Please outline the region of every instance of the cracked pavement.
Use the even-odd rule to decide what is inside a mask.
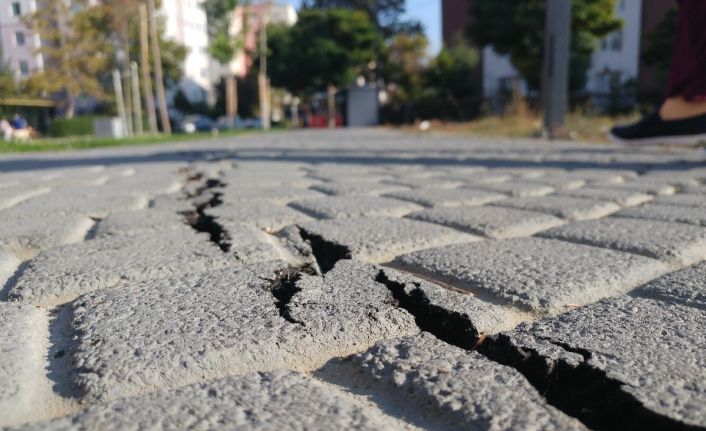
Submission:
[[[282,132],[200,142],[51,154],[14,155],[0,159],[0,414],[0,428],[53,430],[110,429],[636,429],[706,430],[706,155],[701,149],[623,148],[605,145],[406,134],[381,129]]]

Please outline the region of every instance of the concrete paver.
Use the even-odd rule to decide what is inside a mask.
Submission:
[[[690,206],[655,204],[647,204],[642,206],[630,208],[626,208],[616,213],[615,216],[639,219],[643,219],[690,224],[698,226],[706,226],[706,211],[702,208]]]
[[[706,262],[702,262],[692,266],[670,273],[651,281],[633,292],[631,293],[635,296],[657,299],[706,310]]]
[[[436,208],[421,211],[410,214],[407,217],[443,225],[493,238],[506,238],[532,235],[536,232],[565,223],[562,219],[544,213],[510,208],[487,206],[477,207]]]
[[[666,265],[656,260],[640,256],[560,241],[536,238],[521,238],[456,245],[420,251],[398,257],[392,264],[393,267],[428,277],[473,293],[481,299],[515,306],[528,311],[553,314],[563,312],[572,307],[587,304],[607,296],[623,293],[666,271]]]
[[[462,188],[458,189],[446,188],[426,188],[428,189],[400,191],[385,194],[385,196],[409,201],[428,207],[449,207],[464,206],[481,205],[506,198],[506,195],[490,192]]]
[[[609,217],[602,219],[571,223],[538,233],[537,236],[562,240],[634,253],[670,262],[676,261],[682,265],[687,265],[706,259],[706,229],[700,227],[677,223],[671,223],[649,220],[640,220],[617,217]]]
[[[615,203],[593,199],[559,196],[545,196],[534,198],[518,198],[495,202],[494,205],[526,210],[544,212],[569,220],[583,220],[604,217],[617,211],[621,208]]]
[[[291,207],[317,218],[329,218],[327,219],[367,216],[395,216],[399,217],[422,208],[421,206],[410,202],[391,198],[362,196],[335,196],[325,199],[315,199],[299,200],[289,203]]]

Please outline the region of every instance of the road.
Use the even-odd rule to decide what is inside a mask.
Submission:
[[[269,133],[201,142],[51,154],[14,155],[0,159],[0,376],[0,427],[27,429],[585,429],[705,429],[706,421],[706,155],[703,151],[653,148],[629,149],[605,145],[409,134],[380,130]]]

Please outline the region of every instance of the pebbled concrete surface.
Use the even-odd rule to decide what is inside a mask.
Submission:
[[[81,152],[5,155],[0,163],[0,428],[16,429],[495,429],[706,429],[704,339],[706,156],[702,150],[616,147],[562,142],[401,133],[383,129],[281,132],[147,147],[110,148]]]

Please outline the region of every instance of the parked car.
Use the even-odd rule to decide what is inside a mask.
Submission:
[[[184,117],[179,126],[179,130],[185,133],[206,132],[210,132],[217,131],[216,123],[210,118],[206,116],[200,115],[189,115]]]
[[[216,127],[220,130],[240,129],[261,128],[261,120],[258,118],[244,118],[236,117],[234,121],[231,121],[228,117],[222,116],[217,119],[216,123]]]

